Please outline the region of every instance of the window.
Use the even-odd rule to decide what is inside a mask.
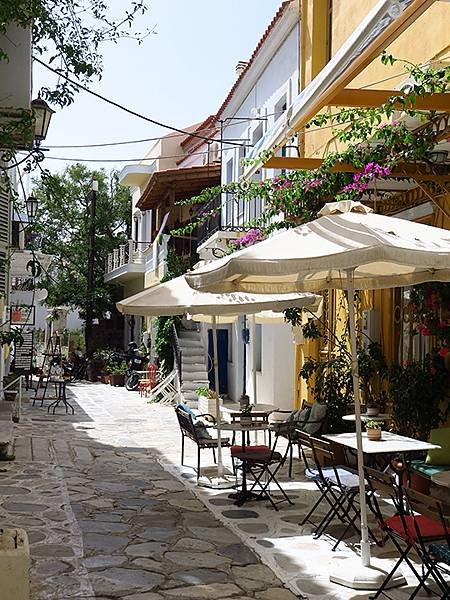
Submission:
[[[238,175],[237,179],[239,180],[243,172],[242,161],[245,157],[246,146],[240,146],[238,153],[238,165],[237,167]],[[245,201],[241,197],[238,201],[238,224],[241,225],[244,223],[245,215]]]
[[[232,193],[226,193],[225,206],[224,225],[229,226],[233,225],[233,217],[234,201]],[[230,183],[233,181],[234,169],[234,161],[231,157],[226,164],[226,183]]]
[[[277,121],[283,114],[286,111],[287,107],[287,97],[285,92],[281,98],[275,105],[274,110],[274,121]]]
[[[258,141],[262,138],[263,134],[263,124],[264,123],[260,122],[253,132],[252,137],[252,145],[256,145]]]
[[[415,330],[410,299],[411,297],[411,287],[396,289],[396,298],[394,314],[395,326],[399,332],[398,347],[398,359],[400,364],[410,361],[421,361],[430,350],[430,338]]]

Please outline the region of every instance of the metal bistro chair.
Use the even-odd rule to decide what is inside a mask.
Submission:
[[[192,415],[178,405],[175,409],[181,432],[181,465],[184,466],[185,437],[189,439],[195,443],[197,447],[197,480],[200,475],[201,450],[211,449],[213,453],[214,462],[216,462],[216,456],[215,451],[218,446],[218,440],[210,437],[202,437],[202,433],[206,432],[206,427],[203,423],[201,428],[194,421]],[[230,442],[229,438],[221,438],[221,447],[230,447]],[[212,415],[206,413],[204,414],[196,415],[196,419],[200,417],[208,417],[214,422],[216,421]]]
[[[251,485],[248,489],[248,494],[257,493],[256,499],[266,498],[277,512],[279,503],[287,501],[291,506],[294,504],[289,498],[277,479],[278,473],[285,463],[289,452],[289,443],[283,453],[277,451],[277,443],[281,435],[275,432],[275,439],[272,448],[257,447],[255,448],[250,447],[240,452],[234,452],[233,457],[241,461],[240,468],[245,469],[246,473],[253,477],[253,481]],[[281,500],[275,500],[272,495],[270,487],[273,483],[282,495]],[[294,426],[292,426],[292,432],[294,432]],[[283,435],[285,438],[286,432]]]
[[[350,529],[354,529],[359,536],[360,531],[357,525],[360,518],[360,513],[358,501],[359,493],[359,479],[357,471],[345,465],[337,464],[331,443],[310,436],[310,442],[316,467],[315,476],[315,481],[322,493],[322,497],[326,499],[330,505],[330,509],[317,527],[314,536],[317,539],[323,534],[335,517],[347,525],[332,547],[332,551],[335,551]],[[330,466],[324,467],[320,463],[319,452]],[[369,528],[369,535],[377,544],[379,542]],[[314,511],[318,504],[316,503],[313,507]],[[366,486],[367,493],[370,487]],[[312,515],[308,514],[307,519]]]
[[[138,388],[140,396],[144,396],[147,397],[149,392],[156,386],[157,380],[157,367],[154,363],[149,363],[147,371],[147,378],[142,378],[139,382]]]
[[[409,557],[409,553],[418,547],[416,524],[424,540],[433,540],[445,538],[445,531],[441,523],[421,514],[416,516],[412,514],[404,495],[400,491],[394,477],[389,474],[366,467],[365,472],[367,481],[372,492],[369,496],[369,504],[377,520],[380,529],[384,535],[383,545],[389,539],[398,551],[399,557],[396,563],[378,590],[371,598],[374,600],[382,594],[384,595],[390,581],[402,562],[405,561],[418,580],[419,585],[412,597],[414,597],[422,587],[430,593],[432,592],[425,584],[426,577],[420,575],[416,567]],[[391,499],[397,514],[386,518],[381,510],[378,498],[383,495],[387,498]]]
[[[412,516],[416,535],[411,536],[415,550],[421,559],[423,564],[421,580],[409,600],[415,598],[421,588],[425,586],[425,581],[431,576],[442,593],[441,600],[450,599],[450,588],[448,580],[450,573],[450,506],[432,497],[408,488],[405,493],[410,515]],[[427,530],[423,523],[424,518],[441,524],[444,537],[436,540],[427,537]]]

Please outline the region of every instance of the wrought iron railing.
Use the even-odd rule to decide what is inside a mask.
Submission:
[[[198,226],[197,239],[197,246],[201,245],[217,231],[246,231],[252,227],[249,224],[260,216],[263,210],[263,201],[260,197],[247,202],[243,200],[236,201],[232,194],[227,194],[223,203],[221,195],[217,195],[204,205],[199,214],[199,216],[206,213],[213,215]]]
[[[172,337],[172,344],[174,355],[174,360],[176,369],[177,369],[180,388],[182,383],[182,353],[179,341],[178,334],[175,324],[173,324]]]

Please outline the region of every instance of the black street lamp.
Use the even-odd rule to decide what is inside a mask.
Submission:
[[[38,201],[36,197],[31,195],[27,198],[26,203],[26,209],[28,220],[29,223],[32,224],[36,215],[37,210],[38,206]]]
[[[50,121],[55,111],[49,107],[47,103],[39,97],[31,102],[31,106],[35,119],[35,131],[34,136],[37,147],[46,138]]]

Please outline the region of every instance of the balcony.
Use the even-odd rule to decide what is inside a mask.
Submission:
[[[227,252],[228,243],[232,240],[240,239],[251,227],[246,224],[257,218],[261,214],[263,207],[261,199],[256,199],[253,203],[244,204],[244,200],[236,202],[231,194],[228,194],[224,203],[220,195],[216,196],[203,206],[199,213],[199,216],[204,213],[213,212],[211,218],[199,225],[197,236],[197,252],[201,260],[209,260],[220,257]]]
[[[106,263],[106,268],[104,278],[105,282],[121,283],[140,276],[143,276],[145,272],[145,256],[143,251],[137,247],[138,245],[135,241],[130,240],[125,244],[121,245],[108,255]]]

